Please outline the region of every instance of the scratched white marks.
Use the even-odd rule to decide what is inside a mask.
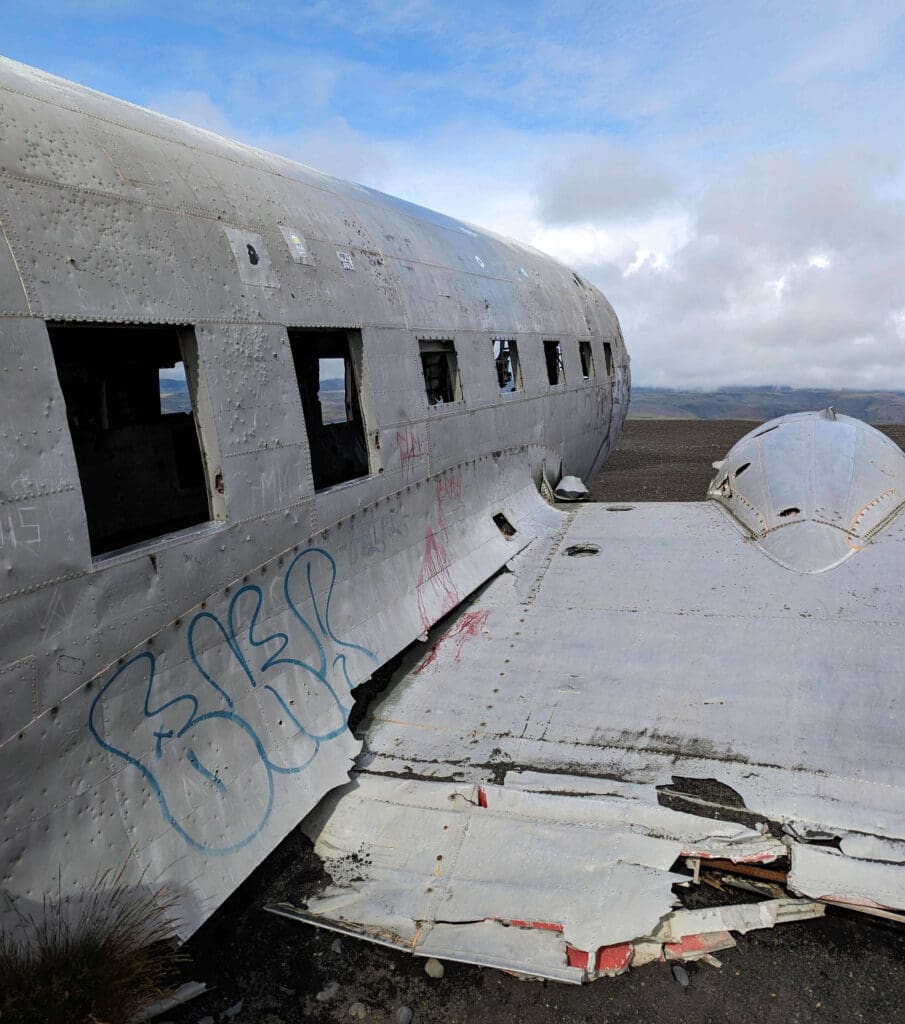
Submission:
[[[42,542],[42,533],[38,506],[17,505],[14,509],[8,509],[0,514],[0,548],[9,551],[21,550],[34,552]]]

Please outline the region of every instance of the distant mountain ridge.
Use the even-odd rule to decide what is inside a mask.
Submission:
[[[873,423],[905,424],[905,392],[781,387],[728,387],[707,391],[668,389],[635,386],[632,390],[628,414],[630,418],[768,420],[785,414],[821,409],[831,406],[838,412]]]

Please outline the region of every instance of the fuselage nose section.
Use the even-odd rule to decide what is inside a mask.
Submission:
[[[741,439],[725,457],[708,489],[708,497],[717,502],[738,521],[763,553],[784,567],[802,573],[820,573],[836,566],[874,539],[905,506],[905,453],[883,434],[862,421],[827,410],[785,416],[760,426]]]

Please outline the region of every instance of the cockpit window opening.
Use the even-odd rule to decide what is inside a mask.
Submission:
[[[370,461],[365,424],[359,396],[363,351],[360,331],[354,330],[292,329],[287,331],[300,394],[308,439],[314,488],[318,491],[370,474]]]
[[[596,372],[594,364],[592,349],[590,341],[579,341],[579,351],[583,378],[586,380],[592,379],[596,377]]]
[[[66,410],[84,501],[92,556],[97,556],[225,516],[223,496],[213,493],[213,474],[221,472],[215,436],[202,429],[199,408],[200,373],[195,335],[192,327],[48,323],[47,327]]]
[[[492,350],[500,393],[509,393],[522,390],[523,386],[517,344],[514,339],[498,338],[492,338]]]
[[[543,343],[548,381],[550,385],[554,386],[565,383],[565,375],[562,357],[561,345],[558,340],[545,340]]]
[[[428,403],[432,406],[441,405],[463,400],[463,396],[455,345],[452,340],[429,340],[423,339],[418,341]]]
[[[604,342],[603,346],[606,370],[607,377],[610,378],[613,376],[613,367],[612,344],[609,342]]]

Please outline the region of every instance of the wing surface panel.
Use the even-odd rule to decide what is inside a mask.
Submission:
[[[308,821],[335,885],[305,912],[308,919],[389,936],[427,956],[434,929],[442,927],[444,955],[554,977],[579,962],[583,976],[594,976],[624,944],[626,964],[670,953],[669,921],[679,921],[674,885],[690,881],[675,871],[683,858],[790,864],[789,886],[803,897],[905,909],[905,865],[883,862],[905,836],[905,763],[897,707],[905,615],[905,590],[895,566],[904,532],[898,523],[830,574],[795,574],[764,557],[715,506],[703,504],[643,504],[622,512],[589,505],[568,516],[566,527],[537,540],[403,663],[396,683],[372,713],[354,785]],[[530,931],[555,931],[561,941],[525,939],[494,945],[513,922]],[[804,898],[756,927],[823,911]],[[701,932],[719,937],[752,909],[723,908],[725,930],[700,920]],[[345,881],[339,868],[354,852],[357,873]],[[808,846],[808,837],[821,837],[842,849]]]

